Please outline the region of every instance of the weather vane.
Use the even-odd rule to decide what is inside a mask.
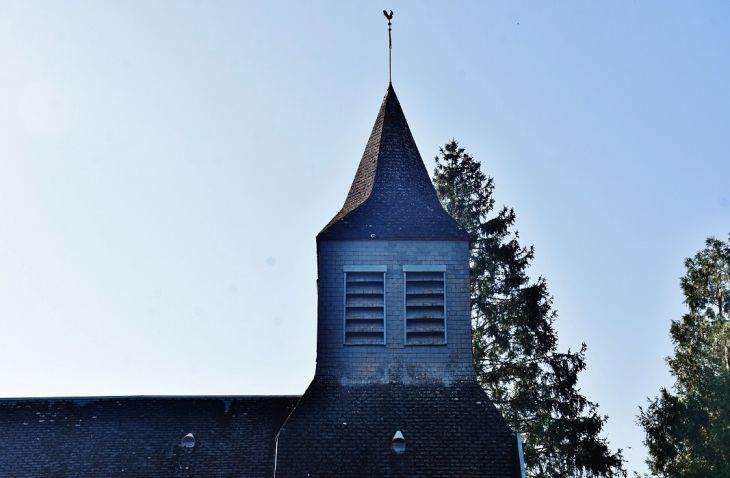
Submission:
[[[387,10],[383,10],[383,15],[388,19],[389,49],[389,82],[392,82],[392,48],[391,27],[391,21],[393,17],[393,11],[388,12]]]

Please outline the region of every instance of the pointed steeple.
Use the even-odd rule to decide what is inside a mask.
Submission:
[[[390,239],[423,239],[468,240],[470,235],[442,208],[420,155],[393,87],[390,83],[345,203],[340,211],[318,235],[317,240]]]

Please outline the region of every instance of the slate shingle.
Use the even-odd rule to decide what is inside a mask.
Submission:
[[[123,477],[141,478],[158,477],[272,477],[273,471],[275,436],[300,397],[290,396],[240,397],[148,397],[0,400],[0,476],[4,478],[42,477],[46,478]],[[191,448],[179,447],[182,437],[188,433],[194,434],[196,445]]]
[[[469,234],[442,208],[420,155],[393,87],[389,86],[345,203],[340,211],[317,236],[317,240],[392,239],[420,239],[469,240]]]
[[[434,385],[418,386],[387,384],[340,385],[334,380],[316,377],[277,436],[276,478],[303,477],[329,477],[348,478],[371,477],[395,478],[438,477],[461,477],[515,478],[520,476],[516,437],[475,379],[446,387]],[[399,454],[391,450],[391,442],[396,431],[401,431],[406,441],[405,453]]]

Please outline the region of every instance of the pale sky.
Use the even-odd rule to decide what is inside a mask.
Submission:
[[[672,383],[664,359],[671,351],[669,323],[685,313],[679,283],[685,258],[697,252],[709,234],[725,240],[730,232],[730,27],[730,4],[723,2],[625,1],[580,2],[341,2],[143,1],[135,2],[1,1],[0,27],[0,397],[166,394],[302,394],[313,375],[316,339],[316,234],[336,213],[344,201],[388,83],[387,24],[381,9],[393,9],[393,82],[428,170],[440,145],[455,137],[496,181],[496,204],[515,208],[521,243],[537,247],[531,277],[545,276],[559,316],[560,350],[588,345],[587,370],[580,376],[580,389],[610,417],[606,429],[612,448],[625,448],[629,470],[645,471],[642,430],[635,425],[638,406]]]

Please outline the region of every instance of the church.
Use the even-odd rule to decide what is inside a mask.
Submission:
[[[469,271],[469,236],[441,206],[394,90],[390,83],[343,207],[317,236],[318,292],[317,359],[314,379],[302,396],[181,396],[0,399],[0,477],[221,477],[332,478],[387,477],[521,478],[525,476],[520,435],[513,432],[476,381],[472,364]]]

